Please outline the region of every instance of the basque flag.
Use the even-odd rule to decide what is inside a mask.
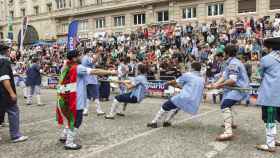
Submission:
[[[77,34],[78,28],[78,22],[79,24],[78,20],[75,20],[71,22],[69,26],[68,35],[67,47],[68,51],[70,51],[76,49],[78,42],[78,38]]]

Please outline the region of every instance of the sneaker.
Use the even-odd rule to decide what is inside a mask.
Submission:
[[[114,116],[106,115],[103,117],[106,119],[112,119],[110,120],[114,119]]]
[[[41,104],[37,104],[37,106],[45,106],[47,104],[39,103]]]
[[[271,153],[276,152],[275,147],[269,147],[268,145],[264,144],[262,145],[256,145],[256,149],[259,150],[267,152],[273,152]]]
[[[2,123],[1,122],[0,127],[8,127],[10,125],[7,123]]]
[[[148,122],[147,127],[154,128],[158,128],[158,127],[157,123],[149,123]]]
[[[123,113],[117,113],[115,114],[121,117],[125,117],[125,114]]]
[[[22,136],[16,139],[14,139],[13,138],[12,143],[16,143],[23,142],[29,139],[28,138],[27,136]]]
[[[106,114],[105,112],[101,111],[97,111],[97,116],[102,116]]]
[[[30,106],[31,105],[33,104],[31,103],[26,103],[26,105]]]
[[[72,143],[73,144],[67,145],[64,146],[65,150],[78,150],[82,148],[82,146],[81,145]]]

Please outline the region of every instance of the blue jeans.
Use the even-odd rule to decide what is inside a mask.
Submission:
[[[10,136],[12,140],[15,139],[16,139],[22,136],[22,135],[19,130],[19,109],[17,105],[6,105],[8,106],[0,107],[1,108],[3,108],[3,111],[7,113],[8,115],[9,126]]]

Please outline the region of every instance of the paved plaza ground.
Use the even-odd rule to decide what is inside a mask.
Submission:
[[[222,123],[222,116],[218,105],[213,105],[205,103],[201,107],[198,115],[194,116],[185,113],[181,113],[176,117],[174,127],[166,128],[151,129],[146,127],[146,123],[152,119],[159,108],[164,99],[147,98],[142,104],[128,106],[127,116],[123,118],[118,117],[114,120],[106,120],[102,117],[96,116],[94,106],[91,107],[89,116],[84,118],[83,124],[80,130],[80,137],[83,147],[80,151],[65,151],[62,144],[57,141],[59,131],[55,122],[55,90],[43,90],[42,98],[46,106],[40,107],[35,105],[27,106],[24,104],[22,95],[19,93],[19,103],[21,111],[21,129],[25,135],[30,136],[30,140],[24,143],[14,144],[10,143],[8,128],[1,128],[0,132],[4,140],[0,144],[0,158],[275,158],[280,157],[280,147],[275,154],[267,153],[255,150],[254,146],[255,144],[264,142],[264,126],[260,117],[260,108],[254,107],[236,106],[234,110],[236,123],[239,127],[235,132],[237,137],[231,142],[215,142],[215,136],[224,130],[220,126]],[[103,109],[108,111],[110,107],[111,102],[102,102]]]

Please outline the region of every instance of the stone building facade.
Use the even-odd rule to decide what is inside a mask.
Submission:
[[[79,35],[84,38],[89,38],[93,36],[95,32],[100,32],[104,31],[113,32],[128,32],[140,26],[144,27],[150,25],[161,23],[175,23],[185,24],[196,21],[205,22],[209,22],[213,20],[222,18],[233,19],[237,17],[252,16],[260,17],[263,16],[273,16],[280,11],[280,0],[0,0],[0,38],[6,38],[8,30],[8,17],[12,17],[14,40],[16,40],[20,30],[23,17],[27,16],[29,20],[29,24],[37,30],[40,39],[48,40],[54,40],[66,37],[69,23],[75,19],[80,20]]]

